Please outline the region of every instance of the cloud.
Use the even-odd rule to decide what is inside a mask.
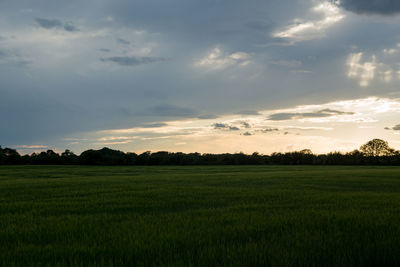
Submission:
[[[219,117],[216,115],[207,114],[205,115],[201,115],[196,118],[200,119],[216,119]]]
[[[14,146],[14,148],[19,149],[47,149],[48,147],[49,146],[41,145],[16,145],[18,146]]]
[[[99,50],[102,52],[106,52],[107,53],[111,52],[111,49],[105,48],[100,48]]]
[[[226,68],[230,66],[247,66],[251,62],[250,59],[251,58],[250,54],[243,52],[236,52],[231,54],[227,54],[223,52],[220,48],[216,47],[207,55],[203,58],[195,62],[195,66],[200,67],[209,68],[217,70],[221,70]]]
[[[359,79],[359,84],[363,87],[368,86],[370,82],[374,79],[375,75],[375,71],[377,67],[376,59],[375,55],[372,56],[371,61],[366,61],[362,64],[361,62],[363,55],[362,51],[361,53],[353,53],[348,56],[347,64],[349,69],[348,70],[348,77],[352,78],[356,78]]]
[[[63,24],[60,20],[54,19],[36,18],[35,17],[35,21],[39,24],[38,25],[46,29],[49,29],[61,27],[63,26]]]
[[[400,1],[396,0],[342,0],[338,1],[339,5],[344,8],[352,12],[359,14],[373,14],[388,15],[392,15],[400,12]]]
[[[388,130],[400,131],[400,124],[397,125],[391,128],[390,127],[386,127],[383,129]]]
[[[101,58],[99,59],[103,62],[110,62],[115,63],[121,66],[135,66],[160,62],[167,61],[168,59],[161,57],[146,57],[126,56],[115,56],[113,57]]]
[[[72,32],[76,32],[80,30],[77,28],[77,27],[70,23],[65,23],[63,27],[65,31]]]
[[[63,29],[66,31],[71,32],[75,32],[80,30],[70,22],[66,23],[63,23],[61,20],[55,19],[35,18],[36,23],[41,27],[47,29]]]
[[[278,32],[273,33],[273,37],[278,38],[287,39],[293,42],[308,40],[323,37],[325,34],[326,29],[327,29],[345,18],[345,15],[341,11],[335,4],[328,2],[322,2],[313,8],[312,12],[321,16],[321,18],[312,20],[303,20],[297,19],[290,25],[281,30],[276,31]]]
[[[310,118],[318,118],[329,117],[339,115],[352,115],[355,113],[351,112],[347,112],[329,109],[323,109],[315,112],[295,113],[277,113],[273,114],[268,117],[268,120],[278,121],[285,120],[301,119]]]
[[[149,109],[144,115],[161,116],[177,117],[181,117],[192,118],[198,116],[198,112],[195,110],[190,108],[174,106],[175,105],[162,104],[164,105],[161,105],[155,106]]]
[[[168,126],[168,124],[166,123],[160,122],[162,123],[156,123],[144,124],[140,126],[143,128],[158,128]]]
[[[397,53],[398,51],[397,49],[391,48],[389,49],[385,49],[384,48],[383,53],[389,55],[393,55]]]
[[[130,44],[130,42],[126,40],[121,38],[117,38],[117,41],[119,44],[128,45]]]
[[[223,123],[215,123],[214,126],[215,129],[224,129],[228,127],[228,125]]]
[[[237,131],[240,130],[238,127],[229,125],[230,124],[220,123],[216,123],[212,126],[214,126],[214,129],[225,130],[233,131]]]
[[[361,87],[365,87],[370,85],[374,81],[380,81],[386,83],[390,83],[396,80],[400,79],[399,64],[398,65],[399,57],[398,53],[400,47],[398,43],[395,48],[387,48],[383,49],[379,52],[367,55],[366,56],[364,52],[352,53],[348,55],[346,64],[348,68],[347,76],[351,78],[358,80]]]
[[[240,124],[245,128],[251,128],[251,126],[248,122],[244,121],[241,121]]]
[[[268,133],[278,131],[280,130],[277,128],[267,128],[259,130],[259,131],[263,133]]]

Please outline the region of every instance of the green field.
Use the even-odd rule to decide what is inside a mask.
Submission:
[[[400,266],[400,167],[281,166],[116,167],[58,166],[2,166],[0,170],[0,266],[178,266]]]

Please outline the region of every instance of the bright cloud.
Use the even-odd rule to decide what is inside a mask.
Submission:
[[[365,141],[376,136],[386,136],[395,134],[395,131],[388,131],[384,129],[389,125],[397,125],[400,114],[400,99],[370,97],[360,99],[330,102],[318,105],[304,105],[287,109],[273,110],[262,110],[252,115],[233,114],[210,119],[187,119],[154,123],[155,127],[137,127],[122,129],[105,130],[89,133],[90,138],[86,138],[81,140],[91,140],[91,146],[110,146],[118,148],[130,147],[133,151],[138,151],[142,148],[146,149],[175,151],[176,143],[186,143],[179,146],[179,151],[194,152],[235,152],[242,151],[250,153],[256,151],[264,153],[309,148],[318,153],[327,152],[338,149],[346,151],[356,148]],[[288,143],[292,144],[291,148],[286,147]],[[344,142],[340,140],[349,140]]]
[[[229,54],[225,53],[218,47],[216,47],[207,55],[196,62],[195,61],[195,66],[199,67],[208,68],[219,70],[224,69],[230,66],[246,66],[250,63],[251,55],[247,53],[243,52],[237,52]]]
[[[399,58],[398,55],[398,48],[387,48],[389,49],[384,49],[379,53],[374,54],[370,55],[366,55],[362,52],[352,53],[348,55],[346,64],[348,68],[348,77],[354,79],[358,80],[361,87],[365,87],[370,85],[374,80],[380,81],[386,83],[390,83],[396,80],[400,79],[399,73],[400,73],[399,69],[400,65],[398,63]]]
[[[110,146],[126,151],[159,150],[178,150],[206,152],[258,151],[267,152],[310,147],[316,152],[355,146],[369,137],[378,137],[393,142],[400,141],[393,131],[381,131],[385,127],[399,125],[398,101],[389,98],[399,97],[400,74],[399,17],[390,12],[393,6],[387,4],[385,9],[390,16],[373,16],[353,11],[346,0],[256,1],[250,5],[245,1],[188,1],[183,5],[178,1],[157,1],[159,7],[155,13],[153,1],[58,1],[56,7],[41,1],[19,1],[5,0],[0,11],[0,115],[3,125],[0,145],[7,146],[44,144],[61,149],[69,148],[78,153],[83,150],[100,146]],[[357,0],[361,7],[366,2],[376,2],[373,8],[381,10],[383,5],[374,0],[365,1]],[[355,97],[361,99],[331,102]],[[321,105],[296,106],[313,103]],[[346,144],[341,145],[339,140],[346,140]],[[183,14],[184,20],[177,20]]]
[[[363,56],[363,53],[357,53],[353,54],[350,54],[348,58],[347,64],[349,68],[348,75],[351,78],[355,78],[359,79],[359,84],[363,87],[368,86],[370,82],[374,79],[375,75],[375,71],[377,67],[376,58],[375,56],[372,56],[371,61],[366,61],[362,63],[361,61]]]
[[[295,19],[293,23],[282,30],[279,30],[273,34],[273,37],[279,38],[288,39],[294,42],[313,39],[323,37],[325,34],[326,29],[336,24],[344,19],[345,15],[341,11],[335,4],[328,2],[323,2],[311,9],[314,14],[319,16],[319,18],[310,20]]]

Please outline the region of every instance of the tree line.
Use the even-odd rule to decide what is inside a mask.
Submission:
[[[121,151],[105,148],[98,150],[91,149],[83,152],[79,155],[74,154],[71,150],[66,150],[60,154],[50,150],[45,151],[28,155],[21,155],[14,149],[0,147],[0,165],[22,165],[26,164],[39,165],[266,165],[270,164],[285,165],[392,165],[400,165],[400,152],[390,147],[386,141],[379,139],[374,139],[359,147],[361,148],[348,153],[334,152],[326,154],[313,154],[311,150],[305,149],[300,151],[281,153],[273,153],[269,155],[260,154],[256,152],[252,154],[237,153],[209,154],[173,152],[161,151],[153,153],[149,151],[140,154],[132,153],[125,153]]]

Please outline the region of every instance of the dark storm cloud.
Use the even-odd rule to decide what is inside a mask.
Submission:
[[[70,23],[66,23],[64,26],[64,30],[65,30],[69,32],[75,32],[80,30],[77,28],[77,27]]]
[[[103,62],[110,62],[115,63],[122,66],[136,66],[140,65],[153,63],[167,61],[168,59],[161,57],[137,57],[131,56],[133,57],[125,56],[116,56],[114,57],[101,58],[99,59]]]
[[[119,44],[128,45],[130,44],[130,42],[126,40],[121,38],[117,38],[117,41]]]
[[[168,117],[175,117],[192,118],[198,116],[198,112],[196,110],[189,108],[176,106],[174,105],[165,104],[161,105],[155,106],[147,110],[147,112],[143,114],[146,115],[155,116]]]
[[[35,17],[35,21],[39,24],[38,25],[46,29],[50,29],[55,28],[62,27],[63,23],[59,20],[55,19],[36,18]]]
[[[333,100],[387,93],[388,89],[349,90],[344,68],[349,45],[355,45],[362,51],[390,47],[397,43],[398,24],[372,24],[368,21],[363,21],[345,35],[341,31],[348,27],[338,27],[336,31],[326,31],[326,37],[319,39],[317,44],[312,41],[283,47],[272,37],[273,33],[297,18],[308,21],[307,12],[315,5],[315,1],[271,0],[257,0],[251,3],[241,0],[220,1],[212,0],[175,0],[99,1],[3,0],[0,9],[1,36],[8,38],[2,42],[12,49],[13,44],[31,58],[19,58],[19,66],[41,59],[44,63],[30,66],[31,71],[13,67],[9,62],[18,58],[4,55],[0,58],[0,119],[6,127],[0,133],[1,142],[9,144],[22,144],[27,142],[49,144],[50,139],[59,140],[71,134],[98,130],[125,128],[165,120],[169,117],[212,119],[217,118],[213,114],[232,114],[242,109],[241,115],[260,115],[256,110],[275,109],[313,103],[325,103]],[[198,74],[198,69],[190,67],[195,59],[199,59],[219,44],[223,55],[229,55],[236,52],[253,53],[257,69],[250,67],[234,69],[226,75],[219,75],[212,71]],[[63,46],[43,39],[30,43],[28,32],[32,24],[49,31],[49,36],[54,29],[66,35],[80,27],[82,34],[73,39],[66,38]],[[305,79],[299,75],[290,75],[279,68],[269,69],[271,60],[279,61],[286,59],[297,59],[302,62],[304,67],[316,72],[312,79]],[[155,43],[150,57],[127,57],[121,50],[128,47],[116,40],[121,37],[139,49]],[[94,59],[99,64],[114,64],[118,66],[126,66],[123,71],[110,71],[106,68],[91,68]],[[38,56],[62,53],[67,47],[72,59],[55,62],[56,58]],[[175,59],[169,64],[152,64],[167,59],[151,57],[155,55],[167,56]],[[142,64],[151,64],[149,68],[143,67],[133,68]],[[122,107],[130,107],[126,113],[121,114]],[[127,35],[131,32],[141,31],[138,35]],[[166,105],[148,109],[159,103]],[[261,72],[250,81],[248,77]],[[22,9],[34,12],[20,13]],[[10,97],[17,92],[21,92],[18,96]],[[314,96],[307,101],[305,96]],[[41,97],[33,98],[41,92]]]
[[[51,29],[55,28],[59,29],[63,29],[68,32],[75,32],[80,30],[70,22],[66,23],[63,23],[61,20],[55,19],[35,18],[36,23],[41,27],[47,29]]]
[[[352,115],[355,113],[351,112],[345,112],[336,110],[328,109],[324,109],[315,112],[297,113],[277,113],[273,114],[268,117],[268,120],[278,121],[285,120],[299,119],[310,118],[318,118],[329,117],[337,115]]]
[[[214,129],[224,130],[235,131],[241,130],[238,127],[229,125],[230,124],[220,123],[215,123],[214,125],[213,123]]]
[[[340,0],[340,6],[352,12],[360,14],[373,14],[388,15],[392,15],[400,12],[400,0]]]

